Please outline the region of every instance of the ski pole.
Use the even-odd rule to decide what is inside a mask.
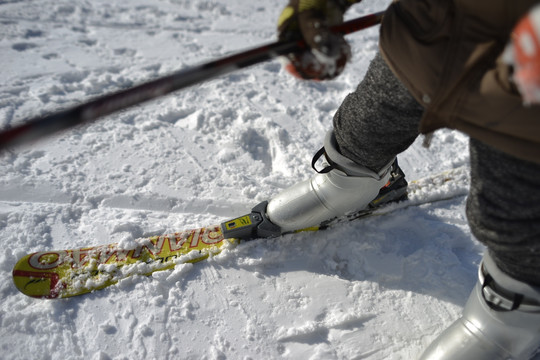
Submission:
[[[41,117],[33,118],[22,124],[0,132],[0,150],[10,147],[37,140],[42,137],[85,123],[88,123],[109,114],[159,97],[218,76],[284,55],[300,51],[305,48],[305,43],[301,41],[279,41],[224,57],[220,59],[179,71],[175,73],[123,90],[97,98],[69,109]],[[379,12],[345,22],[332,28],[335,33],[349,34],[379,24],[384,12]]]

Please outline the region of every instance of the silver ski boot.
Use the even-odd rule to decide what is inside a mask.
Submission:
[[[251,214],[223,223],[222,227],[225,237],[249,238],[277,236],[283,233],[304,229],[319,225],[327,221],[343,215],[379,205],[386,202],[406,198],[407,183],[401,170],[397,165],[397,161],[393,160],[378,173],[355,163],[339,153],[333,132],[329,132],[326,137],[324,147],[315,157],[312,166],[324,152],[326,167],[311,178],[286,189],[268,202],[264,202],[258,205],[253,209]]]
[[[540,348],[540,287],[534,287],[514,279],[502,272],[496,265],[490,255],[486,254],[479,269],[479,279],[465,307],[462,317],[455,322],[438,337],[426,350],[420,360],[501,360],[505,359],[524,360],[530,359]]]

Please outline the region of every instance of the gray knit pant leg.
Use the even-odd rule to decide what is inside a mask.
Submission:
[[[407,149],[414,141],[418,135],[419,123],[424,110],[391,71],[379,53],[372,61],[364,78],[355,91],[346,97],[334,117],[334,131],[340,152],[350,159],[374,171],[378,172],[398,154]]]
[[[540,165],[518,159],[497,150],[479,141],[471,139],[470,144],[471,172],[471,186],[467,204],[467,216],[472,231],[476,238],[487,246],[497,265],[506,273],[519,280],[533,285],[540,286]]]

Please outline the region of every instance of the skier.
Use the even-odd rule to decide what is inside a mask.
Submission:
[[[540,28],[540,8],[533,9],[536,1],[516,0],[483,1],[445,0],[402,0],[393,2],[386,11],[380,28],[380,52],[372,61],[365,77],[354,92],[346,97],[334,117],[332,130],[327,134],[324,144],[325,168],[311,178],[284,191],[266,204],[265,215],[277,233],[309,227],[348,212],[365,208],[374,200],[402,196],[406,183],[395,157],[410,146],[420,133],[428,134],[444,126],[470,134],[471,187],[467,203],[467,214],[472,234],[488,248],[479,268],[478,281],[464,309],[463,315],[434,341],[422,355],[422,359],[529,359],[540,345],[540,105]],[[329,27],[342,21],[344,12],[357,0],[291,0],[278,20],[279,39],[304,39],[310,50],[288,56],[290,63],[287,68],[297,76],[307,79],[330,79],[340,74],[350,57],[350,48],[342,36],[332,33]]]

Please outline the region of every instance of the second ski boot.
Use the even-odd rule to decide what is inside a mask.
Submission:
[[[395,159],[377,173],[348,159],[339,153],[334,133],[330,131],[326,137],[324,147],[314,158],[313,165],[319,156],[325,155],[324,163],[326,167],[311,178],[286,189],[268,202],[264,202],[258,205],[253,209],[251,214],[223,223],[222,227],[225,237],[231,237],[247,239],[252,238],[278,236],[284,233],[305,229],[322,224],[332,219],[348,214],[378,206],[387,202],[400,200],[406,197],[407,185],[404,176]]]
[[[529,360],[540,348],[540,287],[535,287],[519,281],[502,272],[497,266],[490,255],[486,254],[479,268],[478,281],[464,309],[462,317],[455,322],[431,343],[422,356],[420,360],[505,360],[509,359],[520,360]]]

